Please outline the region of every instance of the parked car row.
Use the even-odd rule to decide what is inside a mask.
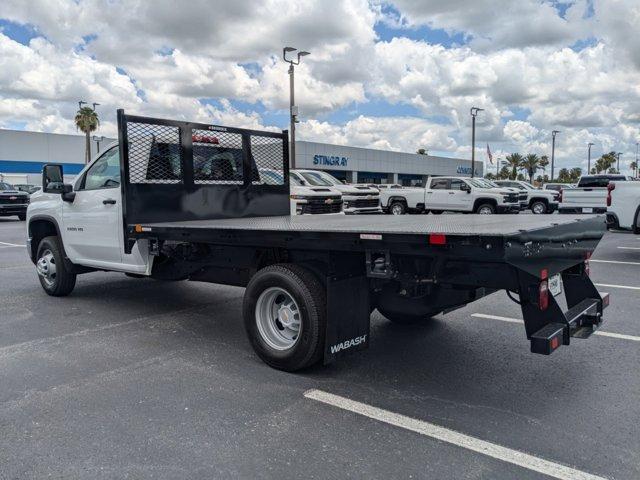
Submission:
[[[0,216],[17,216],[23,222],[26,218],[27,208],[30,202],[29,195],[28,193],[18,190],[12,185],[5,182],[0,182]]]

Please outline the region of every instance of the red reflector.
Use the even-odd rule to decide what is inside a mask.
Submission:
[[[193,135],[192,136],[192,142],[197,143],[202,143],[219,144],[219,142],[218,138],[195,134]]]
[[[542,269],[540,275],[541,279],[544,280],[548,279],[548,270],[546,269]]]
[[[544,280],[539,283],[539,294],[538,303],[539,309],[544,311],[548,308],[549,302],[549,298],[548,281]]]
[[[430,234],[429,237],[429,243],[432,245],[446,245],[446,235],[442,234]]]
[[[550,345],[552,350],[554,350],[558,348],[559,344],[559,338],[557,337],[555,337],[551,339]]]

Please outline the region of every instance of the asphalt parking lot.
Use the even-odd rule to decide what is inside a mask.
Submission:
[[[548,357],[532,355],[519,319],[520,309],[501,292],[420,326],[399,328],[373,313],[370,349],[329,366],[291,375],[268,368],[253,354],[240,321],[242,289],[208,284],[159,282],[111,273],[93,273],[79,277],[75,291],[67,298],[49,298],[42,290],[24,248],[24,222],[0,218],[0,479],[29,478],[293,478],[394,478],[485,479],[588,478],[640,479],[640,238],[628,233],[608,233],[598,248],[591,266],[592,280],[612,296],[601,331],[587,340],[575,340]]]

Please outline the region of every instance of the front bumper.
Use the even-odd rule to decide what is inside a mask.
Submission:
[[[499,215],[500,214],[519,213],[521,209],[520,210],[520,206],[519,202],[514,204],[507,204],[499,205],[496,207],[496,211]]]
[[[0,204],[0,216],[6,216],[22,214],[26,214],[28,206],[28,204]]]

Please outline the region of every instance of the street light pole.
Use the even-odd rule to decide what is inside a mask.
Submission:
[[[591,166],[590,168],[591,162],[591,147],[595,144],[590,142],[588,144],[588,165],[587,174],[590,174],[591,170]]]
[[[296,154],[295,139],[295,124],[299,121],[297,120],[298,110],[295,105],[294,88],[294,65],[299,65],[301,57],[310,54],[306,51],[301,51],[297,53],[297,60],[287,59],[287,53],[296,51],[298,49],[291,47],[283,47],[283,60],[290,64],[288,72],[290,79],[290,168],[295,169]]]
[[[640,173],[640,169],[638,163],[638,156],[640,144],[640,142],[637,142],[636,145],[636,174],[635,172],[636,177],[638,177],[638,173]]]
[[[471,178],[474,178],[475,174],[475,129],[476,117],[479,111],[483,111],[483,109],[476,107],[471,107],[470,112],[472,119],[472,144],[471,167]]]
[[[561,132],[557,130],[553,130],[552,133],[552,145],[551,166],[551,180],[553,183],[554,177],[554,167],[555,147],[555,141],[557,133]]]

